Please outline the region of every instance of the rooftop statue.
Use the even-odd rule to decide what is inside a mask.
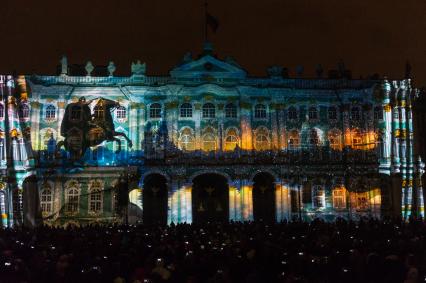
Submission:
[[[62,57],[60,61],[61,63],[61,75],[67,75],[68,73],[68,61],[66,56],[65,55],[63,56]]]
[[[110,61],[108,66],[107,68],[109,73],[109,77],[110,75],[112,78],[114,71],[115,73],[116,67],[113,61]]]
[[[87,76],[90,76],[92,72],[94,69],[94,67],[91,61],[88,61],[85,67],[86,73],[87,71]]]
[[[142,64],[140,60],[136,60],[138,61],[135,63],[132,62],[131,67],[132,76],[133,75],[145,75],[146,71],[146,64],[144,63]]]
[[[283,71],[283,67],[279,66],[272,66],[267,68],[267,72],[270,77],[278,77],[282,76]]]

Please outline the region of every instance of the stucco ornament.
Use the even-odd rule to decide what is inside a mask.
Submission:
[[[136,60],[138,61],[136,63],[132,62],[131,69],[132,74],[135,75],[145,75],[146,69],[146,63],[144,63],[142,64],[140,60]]]
[[[114,72],[116,71],[116,67],[113,61],[110,61],[108,66],[107,69],[108,67],[109,76],[111,76],[112,77]]]
[[[66,56],[64,56],[66,55],[62,56],[60,63],[61,63],[61,75],[67,75],[68,71],[68,61]]]
[[[87,71],[87,76],[91,76],[91,74],[94,69],[94,67],[91,61],[88,61],[85,67],[86,73]]]

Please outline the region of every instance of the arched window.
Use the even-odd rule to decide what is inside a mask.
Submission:
[[[376,106],[374,109],[374,120],[379,121],[377,120],[382,120],[383,118],[383,108],[380,106]]]
[[[193,133],[189,128],[184,128],[186,129],[182,130],[179,142],[180,148],[182,150],[187,151],[191,151],[195,150],[194,138]]]
[[[297,109],[294,107],[290,107],[288,110],[288,119],[291,120],[297,120],[298,116]]]
[[[309,144],[312,146],[318,146],[320,143],[320,139],[318,133],[319,132],[315,129],[311,129],[309,135]]]
[[[233,151],[236,147],[238,144],[238,137],[237,132],[235,129],[231,129],[227,131],[227,134],[225,140],[225,151]]]
[[[51,189],[49,188],[43,188],[40,195],[40,204],[42,212],[43,213],[48,214],[52,212],[53,202],[53,194]]]
[[[150,108],[149,114],[150,118],[161,118],[161,105],[159,103],[155,103],[151,105]]]
[[[325,191],[323,187],[324,186],[322,186],[317,185],[312,187],[312,203],[314,208],[317,209],[324,209],[326,205],[325,200]]]
[[[263,150],[269,150],[269,142],[267,136],[262,134],[258,134],[257,136],[256,134],[256,150],[262,151]]]
[[[335,150],[341,150],[342,148],[342,140],[341,133],[339,130],[333,129],[334,130],[330,130],[328,134],[328,138],[330,147],[331,148]]]
[[[66,193],[66,212],[73,213],[74,213],[78,212],[79,208],[79,200],[80,196],[78,188],[72,187],[68,189]]]
[[[333,189],[333,207],[336,209],[345,209],[346,207],[346,189],[343,187],[337,187]]]
[[[203,137],[203,151],[209,152],[210,151],[215,151],[216,149],[216,139],[214,135],[212,134],[205,134]]]
[[[360,114],[360,110],[359,107],[353,107],[351,110],[351,119],[354,121],[359,121],[361,118]]]
[[[259,119],[263,119],[266,118],[266,109],[265,105],[261,104],[257,104],[255,107],[255,118]]]
[[[126,119],[127,113],[126,108],[123,106],[119,106],[116,110],[116,118],[119,119]]]
[[[29,117],[29,114],[30,110],[28,105],[26,104],[22,104],[19,109],[20,111],[19,110],[20,114],[19,112],[21,118],[25,118],[24,119]]]
[[[45,114],[45,118],[48,120],[52,120],[56,118],[56,107],[52,105],[48,105],[46,108]]]
[[[350,192],[350,202],[351,208],[352,208],[358,211],[365,211],[369,209],[369,198],[368,196],[369,192]]]
[[[192,105],[189,103],[183,103],[180,108],[180,117],[185,118],[191,118],[192,116]]]
[[[94,117],[98,119],[103,119],[104,117],[104,107],[100,105],[96,105],[94,108]]]
[[[95,181],[90,189],[89,198],[89,212],[94,213],[98,213],[102,211],[102,188],[100,183]]]
[[[269,134],[268,130],[265,128],[262,127],[256,130],[255,143],[255,149],[261,151],[270,149],[269,142],[269,137],[268,139]]]
[[[215,106],[211,103],[207,103],[203,105],[202,110],[202,117],[205,118],[215,118]]]
[[[228,118],[236,118],[237,116],[237,111],[236,106],[232,103],[230,103],[225,106],[225,117]]]
[[[294,149],[299,148],[300,144],[300,136],[298,131],[296,130],[291,130],[289,134],[288,147],[290,149]]]
[[[76,105],[74,105],[73,107],[72,105],[70,119],[75,120],[81,120],[82,108],[80,106]]]
[[[180,144],[182,146],[180,146],[182,150],[189,151],[195,150],[194,149],[194,140],[193,136],[189,135],[184,135],[181,137]]]
[[[4,117],[4,105],[2,104],[0,104],[0,119],[3,119]]]
[[[329,107],[328,110],[328,119],[331,120],[337,120],[337,111],[336,107],[332,106],[333,107]]]
[[[318,112],[316,107],[310,107],[308,111],[309,120],[317,120],[318,118]]]

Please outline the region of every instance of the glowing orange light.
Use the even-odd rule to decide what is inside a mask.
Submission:
[[[347,129],[345,132],[345,145],[351,147],[352,149],[365,150],[370,150],[375,148],[377,143],[377,134],[373,131],[361,132],[357,129]]]

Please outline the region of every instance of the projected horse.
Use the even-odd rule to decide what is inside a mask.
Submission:
[[[129,147],[132,147],[132,143],[125,133],[115,131],[115,129],[111,112],[121,105],[117,102],[104,98],[100,98],[94,108],[94,112],[92,115],[89,105],[93,100],[86,102],[85,98],[81,97],[77,103],[71,103],[66,107],[64,117],[61,124],[61,135],[66,138],[57,144],[57,150],[64,146],[66,150],[70,152],[72,159],[80,159],[89,147],[98,145],[105,141],[114,141],[118,143],[117,153],[121,152],[121,140],[116,136],[121,136],[125,138]]]

